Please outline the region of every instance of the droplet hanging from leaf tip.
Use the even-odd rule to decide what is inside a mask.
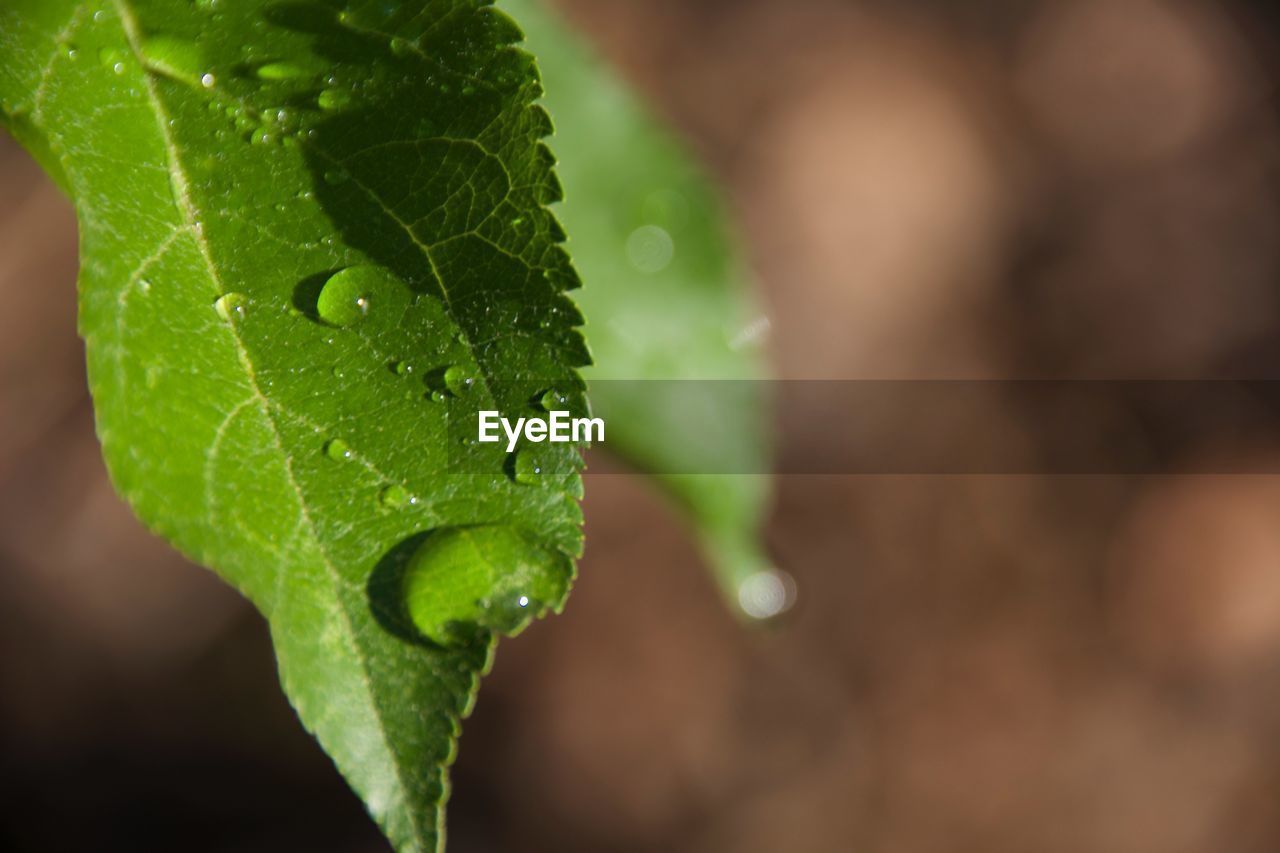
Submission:
[[[776,569],[767,569],[750,575],[738,585],[738,603],[744,614],[754,619],[765,620],[775,618],[788,610],[794,605],[796,596],[796,585],[794,579],[788,574]]]

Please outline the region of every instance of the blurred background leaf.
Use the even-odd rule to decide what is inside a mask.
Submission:
[[[769,374],[763,347],[769,329],[720,192],[686,145],[544,0],[501,0],[526,31],[526,48],[536,55],[546,92],[543,102],[555,122],[554,148],[566,199],[555,209],[570,236],[568,246],[587,287],[574,295],[586,318],[585,332],[595,363],[586,370],[593,407],[609,423],[608,446],[654,479],[676,501],[691,524],[730,606],[739,612],[765,615],[752,601],[750,580],[773,570],[760,540],[771,489],[768,471],[768,403],[764,380]],[[715,387],[717,422],[700,418],[701,436],[686,432],[690,419],[674,404],[671,380],[724,380],[706,386],[690,385],[689,395]],[[726,474],[689,473],[707,469],[699,457],[710,442]]]

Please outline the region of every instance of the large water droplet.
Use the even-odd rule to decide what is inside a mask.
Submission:
[[[516,634],[545,610],[545,603],[561,601],[572,575],[572,563],[563,553],[545,548],[512,527],[500,525],[442,528],[428,535],[408,562],[404,576],[404,592],[408,615],[418,630],[427,638],[442,645],[457,645],[475,637],[478,629]]]
[[[215,299],[214,306],[219,315],[226,321],[231,322],[243,318],[247,309],[247,299],[243,294],[236,292],[228,292]]]
[[[346,268],[332,275],[322,287],[317,300],[317,314],[322,321],[331,325],[343,327],[351,326],[363,320],[370,311],[379,290],[396,280],[386,270],[375,266],[363,265]]]

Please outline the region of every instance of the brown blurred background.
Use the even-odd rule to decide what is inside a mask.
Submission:
[[[999,853],[1275,853],[1280,833],[1280,477],[1155,477],[783,477],[768,535],[777,560],[799,581],[799,606],[772,630],[745,633],[726,611],[679,521],[638,477],[597,475],[587,482],[588,551],[567,613],[504,645],[464,736],[451,809],[452,851]],[[1267,3],[1134,0],[572,0],[568,11],[682,131],[727,189],[773,321],[772,349],[780,376],[814,378],[1280,378],[1280,113],[1275,99],[1280,18]],[[97,451],[74,324],[75,226],[69,208],[14,144],[0,140],[0,749],[0,848],[24,851],[378,851],[384,844],[280,696],[263,622],[234,593],[145,533],[110,489]],[[1202,451],[1269,465],[1280,456],[1280,436]]]

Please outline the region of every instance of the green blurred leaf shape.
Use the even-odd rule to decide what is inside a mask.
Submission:
[[[768,373],[761,343],[768,324],[751,297],[751,281],[728,230],[717,191],[682,145],[538,0],[502,0],[503,6],[519,19],[547,84],[544,102],[556,123],[557,170],[565,188],[565,199],[556,212],[568,231],[575,264],[590,284],[579,296],[595,363],[587,372],[593,406],[608,422],[608,445],[657,479],[689,516],[727,598],[736,609],[741,583],[771,566],[758,541],[770,494],[769,459],[765,382]],[[727,428],[698,437],[687,434],[688,415],[680,410],[671,380],[730,380],[688,387],[694,398],[710,389],[716,412]],[[698,474],[709,451],[729,474]]]
[[[514,415],[548,387],[577,388],[587,355],[578,327],[582,317],[564,292],[579,283],[547,205],[560,197],[536,72],[511,20],[480,0],[320,3],[213,0],[6,0],[0,7],[0,101],[6,124],[75,200],[81,230],[80,316],[99,433],[113,481],[148,525],[245,592],[269,619],[284,688],[299,713],[399,850],[433,851],[443,844],[443,806],[456,738],[493,651],[492,628],[515,632],[532,616],[474,607],[477,599],[520,592],[489,564],[454,564],[446,574],[461,586],[426,602],[477,621],[464,643],[446,646],[424,637],[405,597],[406,576],[421,548],[466,529],[519,531],[498,543],[507,552],[528,541],[539,604],[559,609],[582,542],[576,450],[566,447],[556,475],[527,486],[513,481],[502,452],[457,444],[447,429],[450,405],[426,378],[453,370],[477,378],[460,386],[473,402]]]

